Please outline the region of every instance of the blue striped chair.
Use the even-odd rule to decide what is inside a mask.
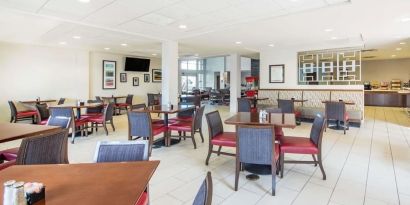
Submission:
[[[207,172],[207,175],[205,179],[201,185],[199,190],[194,200],[193,205],[211,205],[212,203],[212,198],[213,186],[211,172]]]

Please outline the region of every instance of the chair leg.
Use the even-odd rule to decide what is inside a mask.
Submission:
[[[319,166],[321,170],[323,176],[323,180],[326,180],[326,176],[323,166],[322,162],[321,153],[319,153],[318,156],[318,160]]]
[[[200,136],[202,140],[202,143],[204,143],[204,138],[202,133],[202,129],[199,129]]]
[[[272,196],[275,196],[276,192],[276,163],[274,157],[271,164],[272,181]]]
[[[312,154],[313,161],[315,162],[314,166],[316,167],[318,163],[317,162],[316,158],[314,154]]]
[[[240,164],[238,157],[236,160],[235,178],[235,185],[234,190],[236,191],[238,190],[238,186],[239,174],[240,166],[241,162]]]
[[[211,144],[209,144],[208,154],[206,160],[205,164],[208,165],[209,164],[209,160],[213,149],[213,145]]]
[[[14,120],[14,117],[12,115],[10,118],[10,122],[11,124]]]
[[[222,146],[219,146],[217,155],[220,156],[220,154]]]
[[[104,129],[106,133],[106,136],[108,136],[108,131],[106,122],[104,122],[103,125]]]
[[[111,126],[113,130],[114,132],[115,130],[115,128],[113,123],[113,119],[111,119],[110,122]]]
[[[192,141],[194,145],[194,149],[196,149],[197,148],[194,136],[195,132],[192,132],[191,135]]]
[[[280,177],[283,178],[284,166],[284,157],[285,153],[281,153],[280,156],[280,170],[281,174],[280,172]]]

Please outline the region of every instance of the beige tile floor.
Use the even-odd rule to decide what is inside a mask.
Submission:
[[[351,127],[345,136],[341,131],[328,129],[323,138],[324,166],[327,176],[327,181],[322,181],[320,170],[312,165],[285,165],[284,179],[278,179],[276,196],[271,196],[271,176],[263,176],[257,181],[249,181],[245,179],[246,172],[240,174],[238,192],[233,191],[235,162],[233,157],[212,155],[209,167],[204,164],[207,153],[208,146],[207,137],[207,126],[204,119],[205,142],[201,144],[199,134],[197,138],[198,148],[194,150],[190,138],[174,146],[153,150],[152,160],[162,160],[150,183],[150,190],[151,204],[156,205],[191,204],[207,170],[212,172],[214,183],[213,204],[230,204],[234,205],[243,204],[313,204],[351,205],[358,204],[410,204],[410,119],[401,109],[374,107],[366,107],[365,115],[366,119],[360,128]],[[86,138],[78,138],[75,144],[69,144],[69,155],[70,163],[77,163],[92,162],[96,142],[102,140],[127,140],[127,128],[126,115],[115,117],[116,130],[107,136],[101,131]],[[311,123],[304,123],[296,128],[284,130],[286,135],[308,136],[310,129]],[[206,112],[218,109],[224,119],[230,115],[227,107],[219,107],[207,106]],[[20,142],[15,142],[0,144],[0,149],[16,146]],[[225,126],[226,131],[233,131],[235,127]],[[304,156],[288,155],[289,158],[304,158]]]

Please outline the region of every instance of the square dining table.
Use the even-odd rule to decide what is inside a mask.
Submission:
[[[66,104],[50,106],[51,107],[65,107],[69,108],[76,109],[77,119],[80,119],[81,117],[81,109],[84,108],[94,108],[104,105],[101,103],[87,103],[85,102],[81,104],[75,103],[66,103]]]
[[[25,138],[44,133],[52,132],[56,131],[61,130],[61,127],[57,126],[33,125],[35,124],[14,123],[0,123],[0,143],[7,142],[11,141]]]
[[[9,180],[13,180],[27,182],[39,182],[45,184],[45,199],[35,204],[60,205],[65,204],[88,205],[92,204],[105,205],[121,204],[134,205],[138,200],[146,189],[151,178],[160,162],[158,161],[141,161],[139,162],[101,163],[65,164],[35,165],[16,165],[0,171],[0,182],[5,182]],[[0,186],[0,193],[4,192],[4,186]],[[0,194],[0,201],[3,201],[3,194]]]

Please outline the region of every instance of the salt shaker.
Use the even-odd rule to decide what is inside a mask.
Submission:
[[[13,205],[27,205],[27,202],[25,196],[24,186],[24,182],[17,182],[13,184]]]
[[[3,204],[4,205],[13,205],[13,199],[14,201],[13,194],[13,186],[16,181],[14,180],[9,180],[4,183]]]

